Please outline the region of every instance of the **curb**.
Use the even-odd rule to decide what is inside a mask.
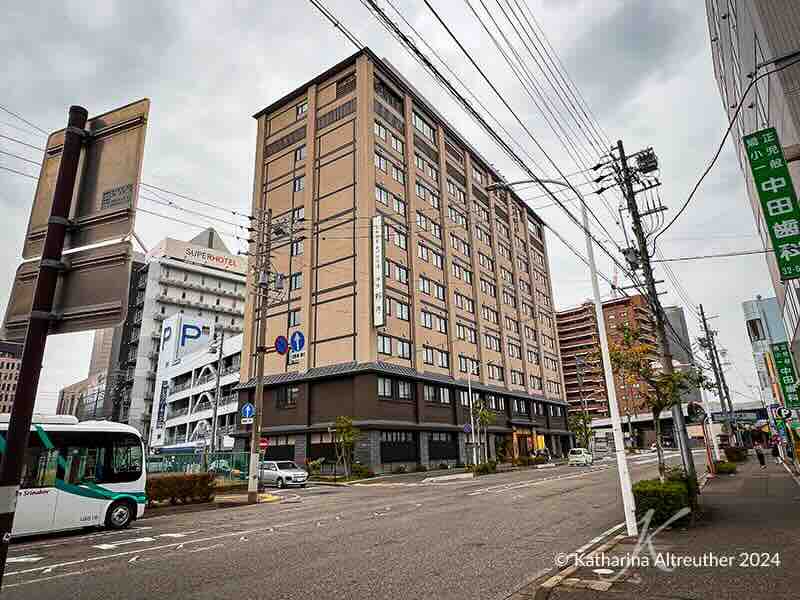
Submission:
[[[587,589],[595,591],[609,591],[614,583],[611,581],[585,581],[571,577],[578,569],[577,565],[572,565],[563,569],[548,579],[535,590],[534,600],[547,600],[554,589],[560,585],[567,587]],[[606,552],[617,546],[627,535],[623,534],[619,534],[609,541],[597,547],[587,556],[590,557],[602,552]]]
[[[535,468],[537,469],[556,468],[557,465],[554,463],[549,463],[541,465],[536,465]]]
[[[456,480],[469,479],[473,479],[474,475],[470,472],[461,473],[450,475],[437,476],[431,477],[427,477],[420,482],[424,484],[426,483],[430,483],[434,484],[438,482],[442,482]]]

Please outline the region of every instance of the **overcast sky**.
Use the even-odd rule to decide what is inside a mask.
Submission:
[[[48,131],[64,127],[68,105],[81,104],[95,115],[144,96],[152,99],[143,181],[234,209],[248,209],[251,197],[256,128],[252,114],[355,51],[354,47],[307,2],[174,2],[68,1],[57,3],[30,0],[6,6],[0,28],[0,53],[4,58],[2,105]],[[527,0],[533,12],[610,140],[623,139],[629,152],[651,145],[660,158],[663,200],[672,215],[685,198],[719,142],[727,123],[713,77],[704,5],[697,0]],[[732,390],[751,396],[754,368],[740,303],[757,295],[774,295],[762,255],[676,264],[673,268],[694,303],[704,303],[707,313],[721,315],[714,322],[734,364],[728,374]],[[737,161],[729,145],[684,216],[659,241],[665,257],[760,248]],[[524,175],[355,0],[328,0],[324,3],[365,43],[400,69],[480,151],[512,181]],[[431,1],[564,174],[578,170],[464,2]],[[553,177],[556,172],[487,87],[421,1],[391,0],[542,168],[541,174]],[[36,181],[0,169],[0,304],[3,314],[20,251]],[[87,375],[92,333],[49,338],[40,385],[38,410],[54,411],[58,389]],[[592,293],[584,264],[551,235],[549,245],[556,306],[563,309],[588,299]],[[165,236],[189,240],[198,228],[139,213],[136,230],[149,248]],[[555,206],[540,209],[539,214],[583,252],[582,232]],[[6,113],[0,113],[0,133],[42,147],[45,138]],[[618,241],[623,236],[597,195],[589,195],[590,205]],[[0,137],[0,150],[39,160],[40,152]],[[36,175],[37,166],[0,153],[0,165]],[[199,224],[202,220],[144,201],[139,206]],[[518,43],[494,0],[483,0],[511,40]],[[537,189],[524,191],[534,207],[548,203]],[[669,284],[663,302],[684,304]],[[600,269],[612,277],[611,261],[598,252]],[[687,313],[692,337],[699,335],[697,322]],[[611,192],[606,195],[614,212],[620,199]],[[537,78],[542,79],[531,60],[526,60]],[[482,15],[481,0],[470,0]],[[234,251],[236,240],[225,238]]]

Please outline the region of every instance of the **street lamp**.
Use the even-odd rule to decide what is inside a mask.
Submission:
[[[638,528],[635,513],[635,504],[627,461],[618,403],[611,364],[606,330],[595,259],[593,241],[589,228],[588,212],[584,198],[576,189],[564,181],[537,178],[520,181],[494,184],[486,187],[487,191],[493,189],[509,189],[516,185],[527,183],[537,183],[547,191],[545,184],[551,184],[570,188],[579,196],[581,207],[582,225],[585,232],[587,255],[593,292],[594,305],[602,356],[607,394],[621,488],[627,532],[629,536],[638,536]]]

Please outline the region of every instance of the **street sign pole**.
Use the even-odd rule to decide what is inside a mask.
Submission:
[[[85,127],[88,115],[87,109],[73,105],[69,110],[68,125],[65,134],[63,147],[34,294],[29,324],[26,332],[16,394],[0,466],[0,588],[5,569],[24,457],[28,442],[34,407],[59,272],[63,266],[61,260],[83,141],[86,136]]]

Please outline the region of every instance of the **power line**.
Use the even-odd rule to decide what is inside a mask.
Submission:
[[[0,138],[6,139],[13,142],[36,150],[44,152],[45,149],[28,143],[18,139],[2,134],[0,134]]]
[[[716,254],[668,258],[664,258],[656,260],[652,260],[653,263],[662,263],[688,261],[731,257],[760,254],[775,252],[771,249],[761,250],[753,250]]]
[[[39,178],[30,174],[7,167],[0,165],[0,169],[6,170],[16,174],[24,176],[34,180],[38,180]]]
[[[223,208],[216,204],[201,200],[154,185],[143,182],[140,184],[145,187],[160,191],[213,209],[225,212],[251,220],[253,220],[253,216],[245,213],[241,213],[237,211]]]
[[[753,78],[745,90],[731,118],[728,126],[712,159],[692,189],[688,197],[679,210],[670,221],[653,239],[654,245],[658,238],[670,228],[683,213],[694,197],[697,191],[704,180],[715,164],[720,154],[729,135],[737,121],[738,116],[749,92],[760,79],[776,73],[796,64],[800,62],[800,58],[773,69]]]
[[[41,166],[42,165],[38,162],[34,161],[22,156],[2,150],[0,148],[0,154],[2,154],[13,157],[37,166]]]
[[[48,135],[48,132],[47,132],[41,128],[27,120],[18,114],[12,111],[4,106],[0,105],[0,109],[16,118],[45,135]]]

